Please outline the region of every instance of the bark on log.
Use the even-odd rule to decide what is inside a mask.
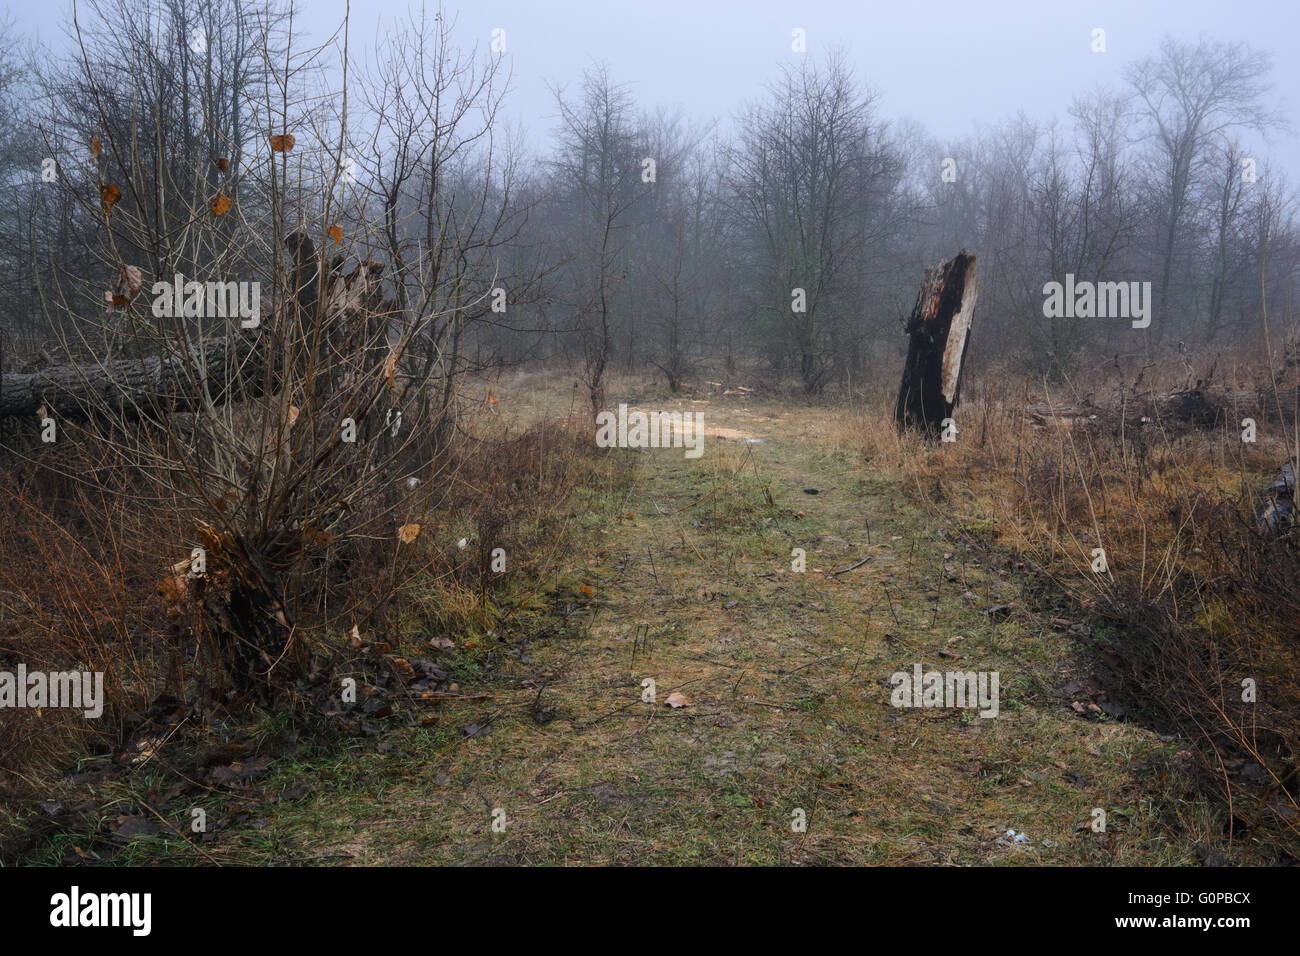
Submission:
[[[1292,387],[1274,390],[1270,385],[1253,390],[1219,391],[1204,389],[1194,389],[1164,394],[1143,393],[1096,403],[1039,403],[1028,406],[1028,413],[1042,425],[1054,420],[1080,420],[1091,426],[1117,433],[1134,434],[1142,428],[1173,435],[1222,427],[1240,430],[1242,419],[1252,418],[1258,426],[1274,422],[1295,425],[1300,389]]]
[[[936,435],[959,401],[960,378],[970,338],[970,332],[977,295],[976,256],[963,249],[957,256],[927,269],[912,312],[905,325],[910,341],[898,397],[895,416],[898,427],[920,429],[931,435]]]
[[[115,359],[110,362],[56,365],[31,373],[7,373],[0,376],[0,417],[33,416],[43,406],[61,418],[79,418],[106,413],[135,417],[141,410],[166,412],[185,411],[199,407],[206,387],[216,404],[223,404],[235,397],[236,390],[261,389],[262,373],[256,366],[258,334],[251,332],[231,339],[213,339],[157,357]]]

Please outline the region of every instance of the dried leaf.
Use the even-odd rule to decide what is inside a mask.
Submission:
[[[402,543],[408,544],[414,541],[419,534],[421,526],[417,523],[405,524],[399,528],[399,538]]]
[[[329,227],[328,234],[336,244],[341,244],[343,235],[343,229],[337,224]]]
[[[218,193],[211,201],[211,208],[214,215],[219,216],[224,215],[231,207],[231,200],[222,193]]]
[[[102,150],[102,144],[98,137],[92,137],[90,141],[90,149],[92,157],[98,157]]]
[[[123,272],[121,283],[124,288],[125,294],[131,297],[138,295],[142,288],[143,279],[141,270],[135,266],[126,266]]]
[[[278,601],[273,603],[272,609],[274,619],[283,627],[287,629],[291,627],[281,605]]]
[[[183,575],[174,575],[163,579],[156,587],[155,591],[163,596],[165,611],[168,617],[177,617],[182,614],[188,589],[188,581]]]
[[[298,407],[291,404],[288,411],[288,423],[290,427],[293,427],[299,417],[300,411]]]
[[[398,359],[398,351],[394,347],[390,352],[385,362],[384,373],[385,379],[388,387],[391,388],[395,387],[395,374],[397,369]]]
[[[679,692],[674,692],[667,697],[664,702],[666,705],[675,709],[685,707],[690,705],[689,700]]]
[[[349,641],[352,647],[360,647],[363,643],[358,627],[354,624],[349,634]]]
[[[166,741],[162,736],[145,734],[131,743],[123,755],[122,759],[132,765],[146,762],[154,757]]]
[[[103,210],[106,215],[110,215],[114,204],[120,200],[121,194],[119,187],[103,183],[100,187]]]
[[[113,832],[113,839],[118,842],[127,843],[138,837],[145,837],[155,835],[158,829],[151,819],[143,816],[118,815]]]
[[[225,157],[221,157],[216,160],[216,164],[219,170],[223,172],[228,170],[229,166],[229,160]]]
[[[287,152],[292,150],[295,144],[295,139],[292,134],[271,135],[270,139],[270,144],[273,151],[278,152]]]

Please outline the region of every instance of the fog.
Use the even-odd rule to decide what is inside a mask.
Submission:
[[[1300,127],[1296,3],[1051,3],[495,2],[419,6],[278,0],[87,0],[15,7],[0,27],[0,666],[0,837],[0,862],[372,863],[813,864],[1291,865],[1300,857],[1300,694],[1293,634],[1300,615],[1300,321]],[[1065,916],[1035,906],[1030,921],[1112,915],[1071,891]],[[1001,913],[1008,895],[981,878],[979,908]]]
[[[630,2],[623,0],[501,0],[448,6],[455,14],[462,43],[488,45],[493,28],[504,28],[515,88],[507,111],[538,140],[552,129],[556,110],[547,83],[572,84],[593,58],[609,62],[615,79],[631,84],[641,105],[680,105],[697,117],[728,121],[742,103],[759,95],[777,63],[791,58],[790,33],[796,27],[806,29],[810,53],[838,44],[846,48],[859,75],[879,89],[887,116],[914,119],[940,139],[959,136],[1021,110],[1040,120],[1062,115],[1065,102],[1094,85],[1117,83],[1126,65],[1151,51],[1163,35],[1247,41],[1274,55],[1275,85],[1288,114],[1299,128],[1300,65],[1291,46],[1300,32],[1300,6],[1285,1],[1240,5],[1204,0],[1133,2],[1122,0],[1039,2],[1028,0],[910,3],[741,0]],[[7,5],[20,31],[58,48],[66,42],[63,25],[70,3]],[[352,3],[354,43],[372,47],[376,32],[422,4],[387,0]],[[301,27],[318,41],[332,35],[350,8],[341,0],[308,0],[297,5]],[[1300,168],[1300,129],[1271,137],[1268,152],[1294,181]],[[1106,29],[1107,53],[1091,53],[1091,30]]]

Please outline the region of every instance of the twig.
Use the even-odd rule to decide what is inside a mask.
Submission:
[[[843,574],[862,566],[867,563],[873,558],[869,555],[854,564],[846,568],[832,572],[832,576]]]

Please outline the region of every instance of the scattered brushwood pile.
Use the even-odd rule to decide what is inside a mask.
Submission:
[[[985,389],[959,416],[957,441],[928,447],[896,437],[881,415],[860,424],[859,438],[869,461],[897,469],[906,486],[955,528],[1012,552],[1016,563],[1045,584],[1044,593],[1069,596],[1088,622],[1055,619],[1093,649],[1100,705],[1084,691],[1064,702],[1086,719],[1135,719],[1193,743],[1177,755],[1199,767],[1201,780],[1221,801],[1225,836],[1275,848],[1277,860],[1300,858],[1300,586],[1300,531],[1289,518],[1291,495],[1281,464],[1296,459],[1296,445],[1283,416],[1266,414],[1294,389],[1288,384],[1252,406],[1260,413],[1253,441],[1245,441],[1237,414],[1209,418],[1192,428],[1169,427],[1188,418],[1167,407],[1156,422],[1115,418],[1116,427],[1079,427],[1078,417],[1043,416],[1042,409],[1060,406],[1050,395],[1038,406],[1006,388]],[[1051,620],[1052,599],[1039,602]]]
[[[1257,427],[1272,425],[1293,429],[1300,409],[1300,389],[1265,386],[1253,389],[1213,389],[1198,386],[1167,392],[1144,389],[1097,402],[1086,399],[1078,402],[1036,402],[1028,405],[1028,412],[1037,423],[1045,425],[1067,422],[1088,428],[1132,435],[1143,430],[1173,435],[1225,427],[1240,428],[1244,419],[1255,421]]]

